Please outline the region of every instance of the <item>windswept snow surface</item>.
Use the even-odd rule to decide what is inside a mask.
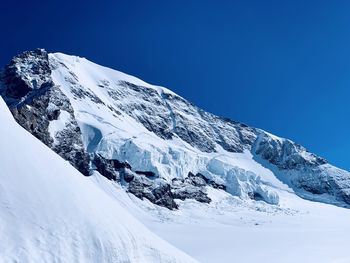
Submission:
[[[156,236],[138,221],[114,199],[99,188],[88,178],[83,176],[68,163],[61,158],[23,129],[14,121],[5,103],[0,97],[0,158],[1,162],[0,183],[0,262],[196,262],[185,254]]]
[[[210,263],[222,262],[267,263],[308,263],[312,262],[323,263],[350,263],[349,247],[350,239],[350,210],[326,204],[308,201],[300,198],[289,190],[277,190],[282,202],[277,206],[267,204],[261,201],[254,201],[248,202],[216,189],[208,188],[209,194],[213,201],[209,204],[204,204],[191,200],[179,201],[179,210],[171,211],[165,208],[156,206],[148,201],[141,201],[132,195],[128,196],[122,191],[115,191],[119,186],[96,173],[91,179],[107,193],[135,215],[155,233],[200,261]]]

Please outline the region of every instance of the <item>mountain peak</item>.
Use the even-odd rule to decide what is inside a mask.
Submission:
[[[167,89],[149,84],[139,79],[121,72],[98,65],[86,59],[59,53],[47,54],[45,50],[39,49],[15,57],[3,72],[1,93],[16,119],[25,128],[86,175],[96,170],[109,179],[117,181],[126,186],[126,190],[140,198],[144,198],[171,209],[178,208],[174,200],[191,198],[203,202],[210,202],[204,187],[216,187],[242,199],[259,199],[271,204],[278,204],[279,198],[275,189],[283,189],[287,186],[304,198],[346,206],[350,205],[350,195],[343,184],[350,185],[349,173],[331,166],[323,159],[309,152],[303,147],[287,139],[281,139],[264,131],[208,113]]]

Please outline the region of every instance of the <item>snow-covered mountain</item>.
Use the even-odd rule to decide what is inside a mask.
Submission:
[[[2,99],[0,97],[0,155],[1,159],[0,192],[0,262],[195,262],[190,257],[163,241],[148,230],[115,200],[44,145],[28,133],[17,124]]]
[[[309,152],[301,146],[287,139],[279,138],[259,129],[249,127],[241,123],[219,117],[204,111],[167,89],[148,84],[136,78],[108,68],[97,65],[83,58],[65,55],[60,53],[49,54],[44,50],[39,49],[31,52],[26,52],[15,57],[3,71],[1,93],[17,121],[25,128],[87,176],[95,169],[108,178],[120,182],[130,192],[141,198],[146,198],[155,203],[172,209],[177,208],[175,199],[193,198],[201,202],[211,202],[203,187],[209,185],[245,199],[251,198],[264,201],[271,204],[278,204],[280,198],[273,188],[283,188],[282,182],[293,189],[297,195],[310,199],[345,206],[350,205],[350,174],[329,164],[323,159]]]
[[[265,244],[270,244],[278,252],[269,262],[293,262],[306,258],[323,262],[335,259],[349,259],[344,252],[348,234],[341,229],[348,228],[349,209],[338,208],[350,206],[350,173],[335,167],[322,158],[309,152],[303,147],[287,139],[280,138],[262,130],[206,112],[166,88],[148,84],[134,77],[93,63],[84,58],[57,53],[49,54],[44,50],[39,49],[17,55],[0,73],[0,93],[18,123],[86,176],[76,180],[91,182],[123,209],[131,213],[159,235],[201,261],[217,262],[218,257],[224,262],[231,262],[235,254],[243,262],[255,262],[260,259],[249,253],[249,244],[253,244],[261,256],[269,251]],[[292,245],[304,252],[310,252],[309,257],[302,254],[284,258],[289,251],[279,240],[290,235]],[[180,253],[179,260],[191,260],[177,251],[167,247],[163,252],[155,245],[154,251],[170,258],[176,253]],[[91,202],[105,203],[105,199],[94,194],[89,197]],[[308,232],[311,228],[315,230],[312,238],[304,238],[298,231]],[[79,175],[73,168],[63,168],[68,170],[63,177]],[[65,179],[71,190],[81,187],[76,183]],[[108,238],[103,238],[93,228],[92,233],[101,238],[101,242],[109,242]],[[44,158],[36,170],[50,162]],[[326,235],[334,237],[331,241],[322,240]],[[146,230],[142,230],[137,237],[142,239]],[[308,249],[311,243],[315,246],[311,253]],[[45,170],[37,176],[44,176],[49,170]],[[252,229],[262,225],[259,232]],[[41,185],[32,191],[40,192]],[[106,201],[105,210],[112,204]],[[35,183],[35,174],[29,179]],[[103,231],[112,226],[107,223]],[[239,233],[238,241],[232,237]],[[323,247],[331,248],[327,254]],[[50,191],[49,180],[45,186]],[[91,215],[80,214],[90,219]],[[327,226],[339,225],[334,229]],[[15,141],[18,134],[12,134]],[[46,155],[46,150],[38,156]],[[129,225],[124,220],[121,224]],[[129,259],[137,262],[141,260]]]

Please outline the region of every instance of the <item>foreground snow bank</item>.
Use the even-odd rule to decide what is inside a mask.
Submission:
[[[195,262],[190,257],[170,245],[156,236],[147,229],[113,199],[100,189],[89,179],[81,175],[67,162],[62,159],[16,124],[2,99],[0,97],[0,158],[1,162],[0,185],[0,257],[3,262]]]
[[[266,263],[307,263],[311,262],[324,263],[350,263],[350,256],[348,252],[348,245],[350,241],[350,210],[326,204],[304,200],[297,196],[289,190],[277,190],[280,197],[280,205],[273,206],[261,201],[254,201],[248,202],[222,191],[208,188],[209,196],[213,201],[209,204],[200,203],[193,200],[179,201],[179,210],[172,211],[155,205],[146,200],[142,201],[122,191],[115,191],[119,186],[115,183],[110,181],[99,175],[90,178],[102,189],[119,202],[155,233],[203,263],[229,263],[233,262],[256,263]]]

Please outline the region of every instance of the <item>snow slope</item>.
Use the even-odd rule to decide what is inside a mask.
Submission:
[[[0,158],[1,162],[0,185],[0,262],[196,262],[188,256],[154,235],[132,216],[112,198],[99,188],[88,178],[83,176],[68,163],[61,158],[23,129],[14,120],[5,103],[0,98]]]
[[[330,205],[304,200],[294,194],[291,189],[276,191],[283,201],[277,206],[272,206],[261,201],[253,201],[249,202],[215,189],[209,190],[209,196],[214,200],[209,204],[204,204],[191,200],[180,201],[180,206],[178,210],[172,211],[155,205],[146,200],[142,201],[132,196],[128,196],[122,191],[114,191],[118,184],[107,180],[96,173],[92,178],[96,184],[124,207],[130,211],[154,232],[177,247],[181,249],[201,262],[208,263],[221,262],[225,263],[238,262],[253,263],[258,262],[267,263],[307,263],[311,262],[324,263],[350,263],[350,256],[348,252],[348,245],[350,241],[350,210]]]

